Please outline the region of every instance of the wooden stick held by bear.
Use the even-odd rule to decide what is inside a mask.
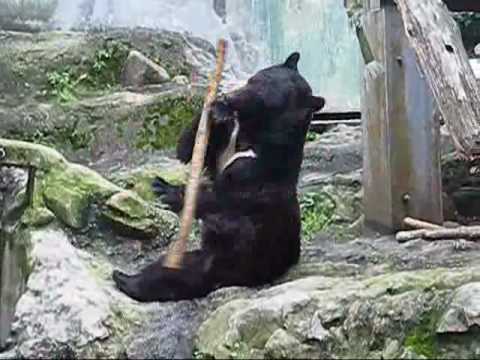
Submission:
[[[226,40],[220,39],[217,45],[217,56],[215,72],[210,80],[196,136],[191,163],[191,168],[190,177],[185,192],[185,197],[183,209],[181,215],[181,220],[178,239],[169,250],[163,265],[168,268],[181,268],[182,264],[183,256],[187,248],[188,237],[191,231],[197,203],[197,199],[200,183],[201,174],[204,164],[206,151],[210,132],[210,128],[208,119],[212,102],[215,100],[222,75],[225,61],[226,51]]]

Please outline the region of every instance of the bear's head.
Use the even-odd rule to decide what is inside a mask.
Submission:
[[[286,167],[288,172],[295,174],[300,164],[307,131],[314,112],[321,110],[326,105],[323,97],[313,96],[311,87],[300,73],[297,66],[300,59],[300,53],[294,52],[282,63],[261,70],[251,77],[246,84],[217,98],[211,106],[210,117],[214,124],[207,151],[206,165],[213,177],[217,171],[217,163],[220,157],[228,157],[236,151],[243,151],[251,149],[262,154],[259,161],[271,163],[267,166],[281,166]],[[177,147],[177,157],[186,164],[191,158],[200,115],[199,113],[191,127],[184,131]],[[240,125],[235,132],[236,125]]]
[[[303,156],[303,148],[313,113],[322,109],[325,104],[325,98],[317,96],[313,96],[311,87],[298,70],[298,63],[301,55],[295,51],[282,63],[261,70],[250,78],[245,85],[218,98],[212,105],[212,116],[218,132],[214,136],[213,142],[218,142],[219,153],[223,156],[226,148],[232,154],[234,148],[238,151],[244,151],[252,148],[258,156],[258,161],[263,171],[277,178],[283,177],[296,179]],[[225,134],[235,134],[232,127],[235,123],[239,124],[238,136],[233,137],[217,135],[222,127]]]
[[[213,117],[217,119],[231,119],[234,113],[238,118],[242,128],[257,139],[259,134],[266,142],[283,144],[288,143],[303,144],[306,133],[314,112],[321,110],[325,104],[325,98],[317,96],[313,96],[311,87],[298,70],[298,63],[301,55],[295,51],[282,63],[261,70],[250,78],[245,85],[218,98],[213,105]]]
[[[228,112],[235,111],[241,118],[256,118],[260,116],[275,117],[280,114],[289,113],[295,113],[302,118],[314,112],[321,110],[325,104],[325,99],[322,97],[313,96],[311,88],[309,84],[299,72],[298,67],[300,56],[299,52],[294,52],[283,63],[263,69],[258,72],[249,79],[245,85],[225,95],[218,100],[218,105]]]

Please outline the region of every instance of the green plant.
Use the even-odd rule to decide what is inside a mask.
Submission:
[[[310,131],[307,133],[306,140],[307,142],[314,141],[318,139],[320,135],[314,132]]]
[[[88,76],[89,84],[91,88],[110,88],[119,83],[120,76],[122,67],[128,54],[128,48],[123,44],[116,42],[105,43],[104,47],[96,51],[94,57]]]
[[[48,85],[45,94],[53,97],[62,103],[68,103],[74,101],[83,94],[96,90],[102,90],[109,89],[118,84],[122,67],[128,52],[126,45],[115,42],[106,43],[106,44],[95,52],[93,59],[88,62],[87,68],[80,69],[68,68],[52,71],[47,74],[47,81]]]
[[[49,88],[47,91],[47,93],[56,98],[62,103],[67,103],[76,100],[75,89],[77,85],[87,77],[86,73],[81,75],[75,80],[70,70],[65,70],[63,71],[54,71],[47,74],[47,79]]]
[[[411,349],[418,355],[424,356],[429,359],[433,359],[437,358],[438,352],[438,347],[436,333],[436,328],[441,314],[435,309],[423,315],[418,325],[412,329],[405,339],[405,346]]]
[[[310,192],[303,194],[300,198],[300,203],[302,227],[302,238],[307,241],[311,240],[316,234],[324,229],[331,224],[333,219],[336,208],[336,204],[333,198],[327,192]]]

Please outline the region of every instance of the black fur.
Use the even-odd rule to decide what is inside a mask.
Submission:
[[[271,282],[283,274],[298,261],[300,252],[300,213],[296,189],[303,153],[306,134],[314,111],[320,110],[325,104],[324,98],[312,96],[311,88],[297,70],[299,54],[294,52],[284,63],[267,68],[254,75],[245,86],[216,100],[212,108],[211,117],[213,127],[207,152],[206,165],[212,185],[203,184],[199,197],[196,216],[202,220],[202,246],[200,250],[187,253],[181,270],[168,269],[162,266],[163,257],[132,277],[115,270],[113,277],[119,289],[138,301],[162,301],[188,299],[204,296],[216,288],[227,286],[257,286]],[[217,167],[216,160],[226,146],[233,128],[233,119],[238,119],[240,128],[236,151],[254,149],[257,158],[245,157],[237,159],[222,172]],[[183,205],[184,186],[173,186],[162,179],[157,179],[153,185],[155,191],[174,212],[180,212]],[[191,127],[184,131],[177,145],[177,158],[186,163],[191,160],[196,131],[200,115],[194,119]]]

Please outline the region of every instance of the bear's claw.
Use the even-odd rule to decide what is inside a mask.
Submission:
[[[118,270],[114,270],[112,274],[112,278],[116,285],[118,289],[130,297],[138,301],[143,301],[139,291],[138,285],[136,284],[135,277],[126,274]]]

